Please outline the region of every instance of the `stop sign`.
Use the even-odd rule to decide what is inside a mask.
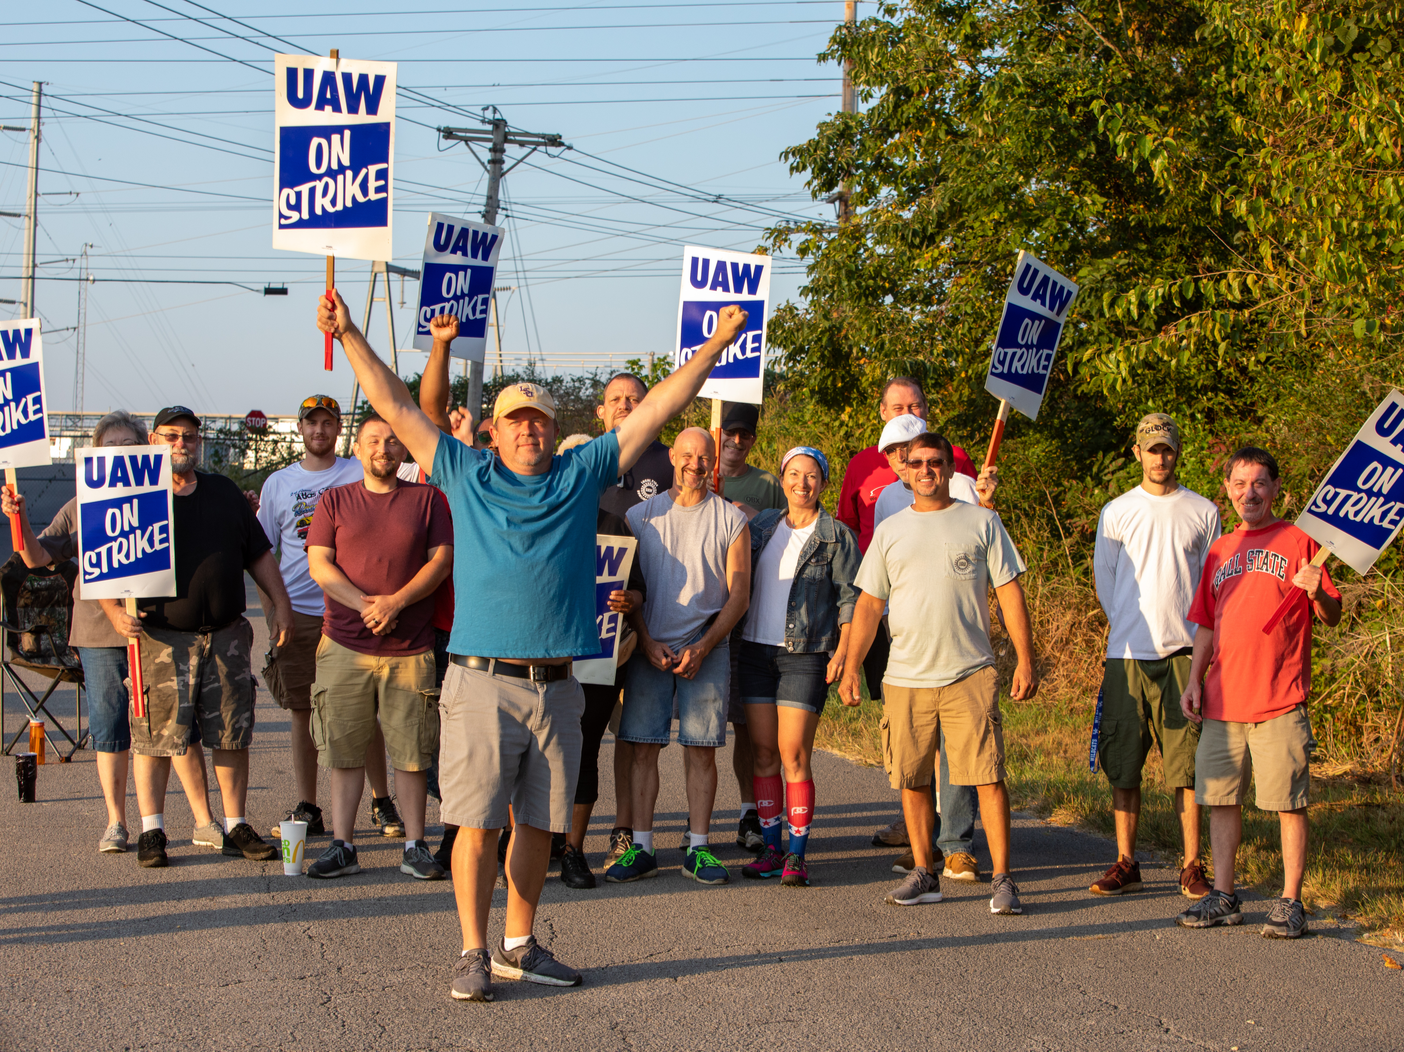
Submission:
[[[266,415],[261,411],[256,409],[249,412],[244,419],[245,427],[250,430],[259,431],[264,431],[267,427],[268,421]]]

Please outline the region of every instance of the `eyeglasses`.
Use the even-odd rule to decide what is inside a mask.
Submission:
[[[311,411],[319,408],[327,410],[339,417],[341,413],[341,409],[336,399],[325,395],[313,395],[303,400],[300,406],[301,411]]]

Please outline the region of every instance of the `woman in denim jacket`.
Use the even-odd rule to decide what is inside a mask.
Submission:
[[[811,447],[795,447],[781,461],[781,485],[788,502],[788,511],[764,510],[751,521],[752,597],[742,635],[738,662],[740,694],[745,703],[754,759],[754,787],[765,847],[757,861],[742,868],[743,875],[754,879],[781,876],[784,885],[809,886],[804,857],[815,798],[811,761],[815,733],[831,683],[842,677],[857,591],[853,583],[862,559],[855,534],[824,511],[819,502],[830,478],[825,454]],[[788,852],[781,852],[781,815],[787,808],[790,828]]]

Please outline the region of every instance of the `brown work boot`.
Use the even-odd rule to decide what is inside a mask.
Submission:
[[[895,861],[892,867],[892,872],[905,875],[909,874],[916,866],[913,850],[909,849]],[[943,864],[944,857],[942,851],[938,848],[933,846],[932,850],[933,856],[931,866],[931,873],[937,873]]]
[[[896,821],[876,831],[872,840],[873,846],[884,847],[909,846],[909,840],[904,818],[900,816]]]
[[[1196,900],[1202,899],[1212,890],[1212,886],[1206,878],[1203,866],[1199,859],[1194,859],[1181,871],[1179,879],[1181,893],[1184,897]]]
[[[979,874],[976,860],[971,854],[961,851],[946,858],[942,875],[947,878],[960,881],[975,882],[979,880]]]
[[[1107,870],[1102,878],[1092,884],[1089,889],[1093,894],[1101,896],[1114,896],[1143,889],[1139,865],[1132,859],[1121,856],[1114,865]]]

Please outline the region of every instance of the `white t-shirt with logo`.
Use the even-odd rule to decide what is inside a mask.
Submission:
[[[773,646],[784,646],[788,603],[800,554],[814,533],[817,519],[805,528],[794,530],[782,518],[753,568],[755,586],[743,637],[746,641]]]
[[[294,610],[305,615],[320,616],[324,611],[324,595],[310,574],[305,546],[307,533],[315,509],[323,493],[334,487],[361,482],[364,478],[364,469],[358,460],[337,458],[333,466],[321,472],[310,472],[299,463],[273,473],[266,480],[261,492],[258,520],[278,553],[280,570]]]

